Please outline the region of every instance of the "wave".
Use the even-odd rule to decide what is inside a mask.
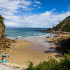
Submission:
[[[20,37],[24,37],[22,36],[17,36]]]
[[[56,35],[54,34],[50,34],[52,33],[46,34],[40,34],[42,33],[38,34],[34,33],[36,35],[31,36],[33,35],[29,36],[6,36],[9,38],[25,38],[36,37],[52,37]]]

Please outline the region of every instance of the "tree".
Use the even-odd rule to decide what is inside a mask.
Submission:
[[[0,16],[0,22],[4,27],[5,29],[5,25],[4,22],[5,18],[1,16],[3,15],[0,15]]]

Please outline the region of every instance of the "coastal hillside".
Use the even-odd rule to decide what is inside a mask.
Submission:
[[[6,38],[5,31],[4,19],[0,14],[0,50],[7,50],[9,48],[10,48],[11,43],[14,42],[14,41]],[[9,51],[10,50],[8,50],[8,51]]]
[[[64,19],[64,20],[54,27],[52,29],[55,31],[59,31],[70,32],[70,16]]]

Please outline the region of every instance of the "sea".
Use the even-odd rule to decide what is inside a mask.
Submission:
[[[29,37],[40,37],[45,36],[46,37],[51,36],[51,37],[55,35],[51,33],[47,33],[39,31],[37,30],[47,30],[49,28],[6,28],[5,31],[6,37],[9,38],[16,38]]]

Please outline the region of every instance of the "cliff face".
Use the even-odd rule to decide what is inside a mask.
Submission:
[[[5,50],[10,51],[8,50],[12,48],[10,47],[11,43],[16,42],[13,40],[7,39],[5,36],[5,29],[4,20],[3,22],[4,18],[0,15],[0,50]]]
[[[56,26],[52,28],[54,31],[61,31],[70,32],[70,16],[66,18]]]
[[[5,27],[4,23],[4,19],[0,14],[0,38],[5,37]]]
[[[2,24],[1,22],[0,25],[0,38],[5,36],[5,29],[3,25]]]

